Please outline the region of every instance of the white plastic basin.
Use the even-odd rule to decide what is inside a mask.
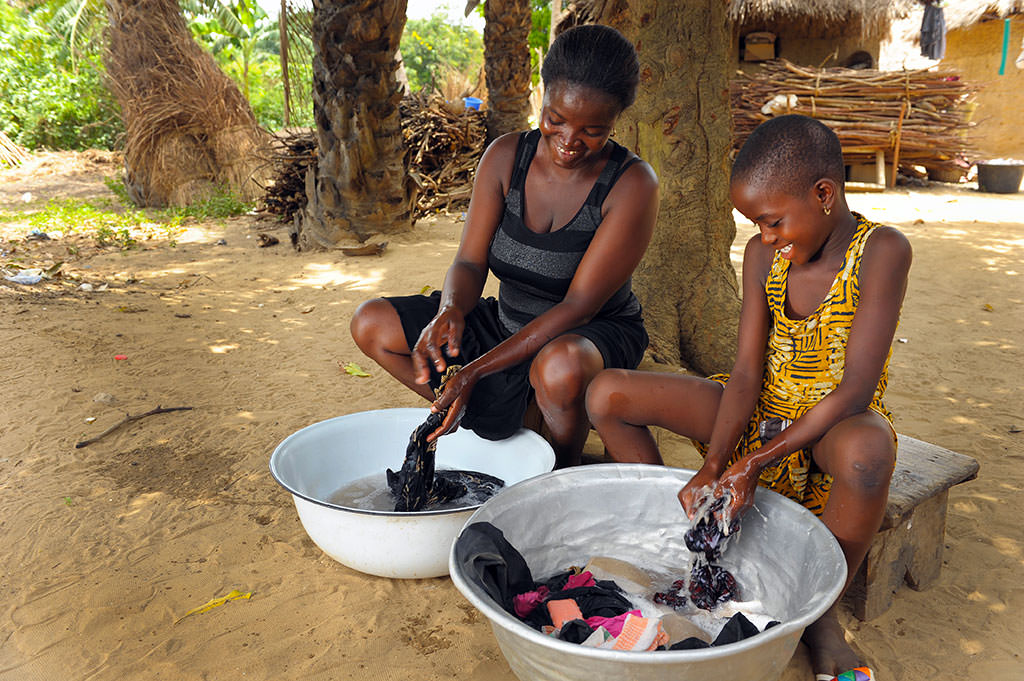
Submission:
[[[392,578],[423,578],[447,575],[451,544],[462,526],[479,505],[450,510],[403,513],[363,510],[338,505],[325,501],[342,486],[389,468],[400,469],[411,432],[428,416],[428,409],[398,408],[354,413],[319,422],[295,432],[279,444],[270,458],[270,470],[276,481],[292,494],[301,523],[313,542],[332,558],[360,572]],[[506,487],[552,469],[555,461],[551,446],[535,432],[524,429],[503,441],[488,441],[463,428],[438,440],[436,467],[481,471],[505,480]]]

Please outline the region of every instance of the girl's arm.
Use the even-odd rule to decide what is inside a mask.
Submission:
[[[773,249],[761,243],[761,237],[757,235],[748,240],[744,253],[742,282],[743,292],[738,332],[737,356],[722,395],[704,462],[701,468],[680,492],[679,497],[685,511],[691,518],[701,497],[703,488],[717,481],[727,467],[730,459],[756,405],[762,387],[765,353],[771,322],[769,309],[764,288],[773,257]]]
[[[448,432],[456,426],[472,388],[481,378],[528,360],[553,338],[592,319],[607,301],[629,278],[639,263],[649,243],[657,216],[658,204],[657,179],[651,167],[642,161],[633,164],[616,183],[605,202],[602,222],[579,265],[564,299],[547,311],[537,317],[499,345],[467,365],[448,381],[444,394],[434,405],[437,410],[450,410],[437,435]],[[457,401],[455,409],[448,409]]]
[[[732,467],[722,481],[727,487],[741,478],[753,478],[754,483],[763,469],[788,454],[813,444],[840,421],[866,410],[871,403],[892,344],[906,287],[912,256],[910,244],[903,234],[891,227],[880,227],[869,237],[861,264],[859,300],[847,344],[843,377],[836,388],[776,437]],[[734,514],[743,511],[739,504],[734,503]],[[747,501],[752,502],[752,493]]]

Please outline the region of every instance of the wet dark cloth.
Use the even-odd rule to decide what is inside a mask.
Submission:
[[[521,427],[526,409],[533,392],[529,382],[530,360],[482,378],[474,388],[461,424],[487,440],[499,440],[509,437]],[[590,339],[602,354],[605,368],[636,368],[647,346],[648,338],[641,322],[625,323],[618,319],[597,317],[586,324],[564,332]],[[498,302],[493,298],[484,298],[467,314],[458,357],[450,358],[453,363],[466,364],[482,355],[512,335],[502,325],[498,317]],[[429,296],[417,295],[385,298],[398,312],[409,349],[414,347],[423,329],[437,315],[441,293],[436,291]],[[440,374],[431,366],[430,387],[436,389],[440,384]],[[443,346],[442,351],[447,357],[447,347]]]
[[[596,586],[559,590],[551,588],[546,601],[572,599],[576,602],[584,618],[596,616],[611,618],[634,609],[632,605],[613,581],[598,581]],[[551,617],[546,608],[536,608],[522,620],[538,630],[547,625],[552,625]]]
[[[462,572],[468,580],[481,588],[497,603],[514,616],[513,598],[517,594],[533,590],[535,585],[529,568],[522,556],[505,538],[501,530],[487,522],[476,522],[464,528],[455,543],[454,556],[456,563],[462,567]]]
[[[558,639],[572,643],[579,644],[586,640],[592,633],[591,627],[584,620],[576,619],[565,623],[558,632]]]
[[[946,27],[943,8],[933,3],[929,3],[925,6],[920,35],[921,54],[932,59],[939,60],[944,57],[946,46]]]

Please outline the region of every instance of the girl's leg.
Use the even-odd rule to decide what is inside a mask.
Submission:
[[[602,371],[591,383],[587,395],[586,404],[590,420],[600,435],[610,455],[617,461],[662,464],[662,459],[648,426],[664,427],[678,434],[705,442],[709,441],[723,390],[722,385],[710,380],[684,375],[615,369]]]
[[[428,385],[415,383],[415,374],[410,352],[399,316],[394,307],[386,300],[379,298],[366,301],[357,308],[350,323],[350,331],[357,345],[363,352],[406,386],[430,401],[434,400],[433,392]]]
[[[588,339],[573,333],[557,337],[543,347],[534,359],[530,368],[530,382],[535,392],[537,404],[550,431],[556,456],[556,468],[562,468],[579,464],[582,451],[589,429],[584,401],[588,383],[603,369],[604,359],[595,344]]]
[[[813,448],[813,457],[819,468],[833,476],[831,491],[821,519],[838,540],[846,559],[848,574],[844,592],[855,576],[883,520],[896,453],[896,447],[891,427],[881,415],[870,410],[843,420],[827,432]],[[837,605],[833,605],[820,619],[805,630],[803,639],[810,649],[814,672],[834,675],[865,664],[846,642],[844,633],[837,620]]]

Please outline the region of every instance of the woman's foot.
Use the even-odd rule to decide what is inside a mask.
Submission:
[[[827,674],[831,677],[863,665],[861,658],[846,641],[844,632],[838,621],[835,606],[833,606],[817,621],[805,629],[801,640],[809,647],[812,669],[815,675]]]

